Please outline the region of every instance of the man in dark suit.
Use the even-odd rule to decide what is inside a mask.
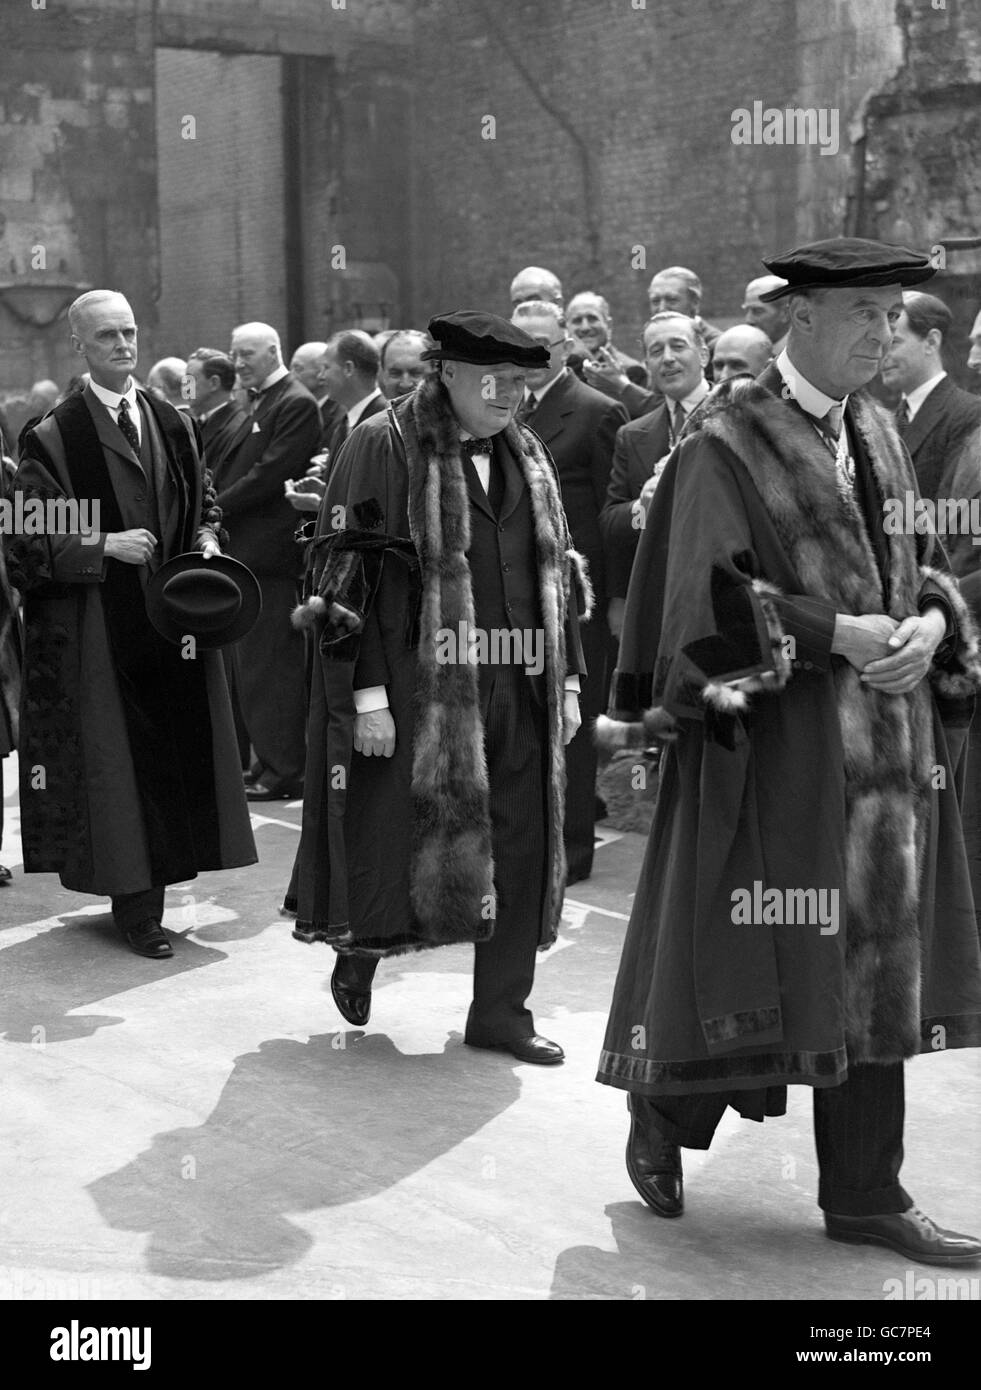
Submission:
[[[191,383],[190,410],[198,425],[207,467],[215,474],[228,456],[242,441],[251,428],[251,414],[243,409],[233,394],[236,380],[236,370],[229,356],[219,350],[202,347],[191,353],[187,361],[186,374]]]
[[[609,627],[619,637],[632,565],[646,510],[664,463],[690,416],[710,391],[704,375],[709,353],[695,318],[675,312],[656,314],[645,327],[643,337],[651,382],[666,398],[659,407],[624,426],[617,432],[611,476],[600,522],[605,548]]]
[[[329,453],[328,466],[329,470],[341,445],[356,425],[385,409],[387,402],[378,384],[380,360],[378,348],[369,335],[359,330],[348,330],[335,334],[328,342],[322,357],[320,379],[324,389],[342,412],[331,432],[327,445]]]
[[[321,447],[326,450],[332,432],[343,414],[341,407],[329,397],[324,387],[321,375],[321,366],[327,343],[319,341],[311,341],[300,345],[295,351],[290,361],[289,368],[293,375],[309,390],[316,400],[321,419]]]
[[[926,498],[977,496],[981,489],[981,476],[976,447],[981,417],[981,399],[953,384],[942,365],[943,344],[952,324],[952,313],[938,297],[917,290],[903,293],[903,311],[893,326],[892,340],[881,369],[883,384],[903,394],[896,412],[897,426],[913,462],[921,495]],[[978,566],[978,550],[969,536],[948,536],[944,542],[955,573],[965,574]],[[957,467],[973,438],[975,446],[973,477],[957,478]]]
[[[92,373],[83,391],[69,396],[28,433],[14,488],[28,497],[63,499],[66,507],[92,508],[92,532],[64,523],[42,535],[16,535],[8,541],[11,576],[24,595],[26,641],[20,746],[22,830],[26,873],[57,872],[66,889],[111,896],[114,919],[133,952],[158,960],[174,953],[161,926],[165,885],[192,879],[200,871],[252,864],[256,856],[237,763],[230,710],[218,650],[192,650],[162,638],[147,617],[145,595],[150,577],[168,560],[195,549],[211,560],[219,555],[213,499],[206,486],[190,417],[134,385],[138,333],[129,303],[116,292],[97,290],[82,295],[68,310],[74,349]]]
[[[306,687],[303,638],[289,623],[303,558],[294,539],[296,515],[284,495],[285,480],[302,476],[320,443],[320,418],[313,395],[284,367],[277,330],[263,323],[248,323],[233,330],[230,356],[253,405],[250,429],[223,462],[215,482],[230,537],[230,553],[254,571],[262,587],[263,609],[255,628],[233,648],[236,694],[255,756],[246,793],[250,800],[263,801],[299,795],[302,785],[305,760]]]
[[[309,769],[301,840],[287,907],[296,912],[296,939],[326,942],[338,950],[331,991],[344,1018],[361,1027],[368,1020],[374,970],[380,958],[453,942],[476,942],[474,993],[464,1041],[474,1047],[506,1050],[526,1063],[555,1064],[563,1060],[562,1047],[538,1035],[528,1006],[538,949],[553,942],[561,910],[564,862],[561,835],[565,745],[580,726],[578,687],[582,668],[568,531],[553,465],[532,431],[514,425],[527,370],[545,366],[548,353],[505,320],[471,310],[430,320],[441,377],[428,379],[392,406],[398,430],[381,414],[355,429],[336,458],[318,520],[321,535],[310,611],[319,655],[311,688]],[[338,508],[348,524],[337,530],[332,519]]]
[[[575,548],[586,558],[594,591],[595,618],[581,628],[581,637],[587,672],[581,702],[585,726],[573,739],[566,752],[567,786],[565,837],[569,884],[590,877],[594,846],[596,747],[592,737],[592,721],[605,709],[611,642],[605,620],[606,598],[603,546],[599,520],[609,482],[614,442],[618,429],[628,421],[625,407],[580,382],[565,364],[572,344],[561,308],[555,303],[531,301],[517,305],[511,321],[549,351],[549,366],[527,372],[524,403],[518,419],[532,428],[549,450],[558,472],[564,506]]]

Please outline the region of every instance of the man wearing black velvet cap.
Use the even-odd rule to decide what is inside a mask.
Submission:
[[[913,1261],[954,1265],[981,1258],[981,1242],[941,1228],[916,1208],[899,1182],[904,1118],[903,1061],[910,1056],[981,1043],[981,964],[953,774],[981,676],[977,635],[936,537],[891,527],[889,501],[916,487],[912,469],[890,415],[861,390],[877,372],[903,304],[901,289],[932,274],[928,258],[901,247],[847,237],[815,243],[763,264],[788,282],[763,298],[789,298],[788,346],[756,381],[737,378],[718,387],[666,466],[647,517],[631,579],[608,737],[666,735],[657,809],[625,944],[598,1079],[629,1092],[628,1174],[645,1202],[662,1217],[683,1213],[681,1147],[707,1148],[728,1104],[751,1120],[785,1113],[787,1084],[812,1086],[821,1207],[828,1236],[839,1242],[885,1244]]]
[[[502,1049],[529,1063],[561,1063],[562,1048],[537,1034],[527,1003],[537,951],[555,940],[566,874],[563,847],[564,747],[579,726],[578,692],[582,662],[574,579],[578,571],[553,464],[533,432],[514,423],[528,369],[545,366],[548,353],[524,332],[496,316],[468,310],[433,318],[428,326],[440,372],[355,430],[338,452],[321,507],[311,553],[312,594],[295,618],[312,626],[319,654],[312,681],[302,836],[285,908],[296,913],[296,939],[329,943],[338,953],[331,983],[336,1006],[349,1022],[367,1023],[375,965],[383,957],[455,942],[476,942],[473,997],[464,1040],[473,1047]]]

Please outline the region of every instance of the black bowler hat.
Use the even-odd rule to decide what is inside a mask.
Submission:
[[[422,360],[451,360],[487,366],[504,362],[529,369],[548,367],[550,359],[548,349],[505,319],[496,315],[473,310],[461,310],[452,313],[434,316],[429,322],[428,331],[437,346],[423,353]]]
[[[774,274],[786,279],[788,284],[760,296],[761,301],[770,302],[804,289],[839,288],[893,285],[908,286],[918,284],[932,277],[937,270],[928,256],[905,247],[862,238],[833,238],[807,244],[778,257],[763,260],[763,264]]]
[[[261,591],[255,575],[242,563],[224,554],[207,560],[197,551],[175,557],[160,567],[151,577],[146,590],[146,610],[150,622],[168,640],[180,645],[188,635],[202,648],[213,649],[235,642],[248,633],[256,622],[262,607]]]

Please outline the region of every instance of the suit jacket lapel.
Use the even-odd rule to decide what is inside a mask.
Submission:
[[[908,451],[912,455],[917,451],[937,424],[943,413],[949,391],[949,377],[944,377],[929,394],[908,426],[903,437]]]
[[[641,468],[646,469],[646,476],[652,475],[656,464],[668,451],[670,443],[670,436],[666,405],[661,405],[653,412],[651,420],[644,430],[633,432],[628,436]]]
[[[497,518],[491,508],[487,494],[482,485],[474,463],[467,454],[461,452],[461,460],[469,498],[472,505],[476,505],[496,522]]]
[[[503,467],[505,488],[500,511],[500,520],[504,519],[514,511],[518,504],[525,486],[523,473],[502,432],[496,438],[497,442],[495,452],[498,465]]]
[[[545,444],[550,442],[565,428],[565,418],[573,413],[574,405],[570,398],[571,394],[570,378],[567,377],[551,386],[546,395],[530,418],[526,421]]]
[[[98,435],[103,448],[142,472],[142,466],[138,457],[134,452],[106,407],[87,385],[83,394],[95,424]]]

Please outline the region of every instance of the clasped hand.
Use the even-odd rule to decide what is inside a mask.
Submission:
[[[912,615],[900,621],[884,615],[874,614],[856,616],[838,615],[832,649],[845,656],[860,673],[863,683],[884,693],[901,694],[912,690],[927,674],[937,648],[945,635],[946,623],[942,610],[932,605],[922,614]]]

